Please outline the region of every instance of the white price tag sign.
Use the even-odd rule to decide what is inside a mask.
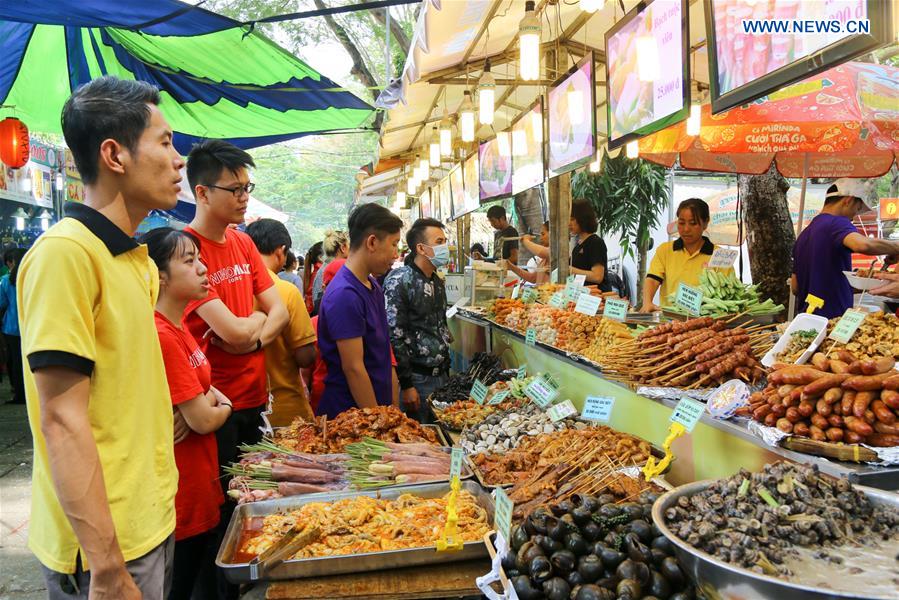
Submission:
[[[586,281],[586,276],[582,274],[579,274],[574,276],[574,284],[579,287],[585,286],[584,285]]]
[[[583,409],[581,415],[582,418],[595,421],[608,422],[610,419],[615,400],[613,397],[606,397],[588,396],[585,400]]]
[[[589,316],[595,316],[599,309],[601,302],[601,298],[584,293],[579,296],[575,307],[575,311]]]
[[[714,251],[710,260],[707,266],[710,268],[720,268],[724,269],[732,267],[734,263],[739,255],[739,249],[734,249],[721,247],[717,247]]]
[[[450,476],[450,481],[454,478],[459,478],[461,474],[463,458],[463,449],[459,447],[454,447],[451,451]]]
[[[682,398],[676,406],[669,420],[673,422],[679,423],[685,427],[688,432],[692,432],[696,424],[700,419],[705,410],[705,405],[697,401],[687,398]]]
[[[570,416],[577,414],[577,411],[570,399],[556,404],[550,407],[547,412],[552,422],[556,422]]]

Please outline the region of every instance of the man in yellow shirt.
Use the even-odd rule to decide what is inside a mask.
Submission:
[[[17,287],[29,421],[35,442],[29,546],[43,566],[49,598],[99,598],[161,600],[167,597],[174,545],[174,499],[178,477],[173,455],[173,418],[163,361],[154,323],[154,309],[158,288],[158,273],[145,248],[131,239],[140,222],[154,209],[170,209],[176,204],[183,161],[172,145],[172,131],[159,109],[159,92],[147,83],[103,77],[77,89],[62,108],[62,130],[85,185],[85,204],[67,204],[65,218],[41,236],[20,265]]]
[[[282,223],[273,219],[260,219],[247,226],[247,232],[259,251],[280,296],[288,311],[289,321],[279,337],[265,347],[266,371],[268,375],[270,392],[273,398],[273,404],[268,419],[272,426],[287,426],[297,415],[310,422],[314,416],[300,374],[300,369],[311,367],[316,357],[315,345],[316,337],[301,293],[295,285],[279,278],[277,274],[284,266],[292,241],[288,231]]]

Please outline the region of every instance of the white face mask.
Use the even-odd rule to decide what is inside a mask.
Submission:
[[[434,257],[427,257],[435,268],[439,268],[447,265],[450,260],[450,254],[448,244],[441,244],[443,245],[432,246],[428,246],[434,253]]]

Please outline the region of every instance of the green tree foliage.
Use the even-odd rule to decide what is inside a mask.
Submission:
[[[376,141],[377,137],[374,133],[321,136],[251,150],[256,166],[253,177],[257,185],[254,196],[263,202],[291,216],[286,225],[292,236],[295,251],[302,254],[314,243],[323,239],[326,229],[346,229],[347,214],[352,207],[356,182],[354,177],[360,165],[369,160],[369,150]]]
[[[651,231],[660,225],[660,216],[666,211],[669,201],[669,187],[667,181],[667,170],[660,166],[641,159],[630,160],[621,153],[616,159],[604,153],[601,172],[595,174],[584,171],[576,174],[572,181],[573,198],[588,200],[593,206],[597,216],[600,234],[619,234],[623,253],[636,259],[638,263],[638,285],[637,298],[642,298],[642,286],[646,273],[647,254],[651,239]]]

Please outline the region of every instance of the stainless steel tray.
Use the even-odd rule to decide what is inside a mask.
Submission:
[[[265,580],[289,579],[370,571],[481,558],[488,556],[484,540],[465,543],[461,551],[438,553],[434,547],[395,550],[352,555],[293,560],[289,560],[264,575]],[[216,559],[216,564],[225,571],[226,576],[231,582],[240,583],[255,581],[261,579],[253,566],[248,563],[233,563],[228,560],[235,554],[240,538],[243,523],[246,519],[290,511],[312,502],[332,501],[362,496],[394,499],[405,493],[410,493],[426,498],[440,497],[449,492],[449,484],[445,482],[392,487],[368,491],[355,491],[313,494],[283,498],[241,505],[235,509]],[[488,525],[493,522],[494,505],[490,494],[473,481],[464,481],[461,488],[474,495],[479,505],[487,510]]]
[[[653,520],[663,534],[674,544],[677,557],[686,574],[693,579],[700,591],[713,591],[712,598],[724,600],[734,600],[748,598],[755,600],[844,600],[852,598],[873,598],[854,594],[812,587],[757,573],[722,561],[688,544],[673,534],[667,527],[664,516],[665,511],[677,502],[679,497],[700,493],[712,484],[714,480],[706,480],[681,486],[661,496],[653,506]],[[899,508],[899,495],[863,486],[856,486],[876,505],[886,505]]]

